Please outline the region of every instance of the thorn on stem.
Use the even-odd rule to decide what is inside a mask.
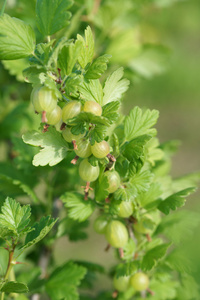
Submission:
[[[105,252],[108,252],[111,247],[111,246],[112,245],[108,244],[105,249]]]
[[[47,124],[46,123],[43,127],[42,133],[43,132],[44,133],[48,131],[49,125]]]
[[[112,294],[112,298],[117,298],[118,294],[118,291],[116,289]]]
[[[90,182],[87,182],[85,187],[81,187],[84,188],[85,196],[84,195],[84,200],[88,200],[88,199],[89,190],[93,190],[90,186]]]
[[[123,248],[119,248],[118,251],[119,249],[119,253],[121,260],[124,256],[124,253]]]
[[[66,126],[66,123],[63,122],[60,127],[60,130],[64,130]]]
[[[78,147],[76,143],[76,140],[72,140],[73,148],[74,150],[78,150]]]
[[[136,252],[135,252],[134,257],[135,261],[138,257],[138,253]]]
[[[46,117],[46,111],[42,111],[42,123],[47,123],[48,121]]]
[[[109,153],[107,156],[110,161],[112,162],[116,162],[116,158],[112,155]]]
[[[105,200],[106,203],[110,203],[110,200],[108,196]]]
[[[148,241],[149,242],[153,241],[152,240],[150,235],[148,234],[146,234],[146,237]]]
[[[79,156],[75,156],[75,158],[71,160],[72,165],[73,163],[75,166],[79,158]]]
[[[151,290],[148,288],[147,287],[146,291],[153,296],[154,295],[156,294]]]

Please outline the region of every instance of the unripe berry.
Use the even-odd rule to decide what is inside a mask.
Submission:
[[[113,282],[113,284],[116,290],[120,292],[125,292],[128,288],[129,286],[130,276],[126,276],[118,277],[118,279],[115,275]]]
[[[83,134],[75,135],[71,133],[71,129],[68,127],[66,127],[62,132],[63,138],[69,143],[73,141],[73,140],[77,141],[84,137],[85,134]]]
[[[76,100],[72,101],[71,101],[64,106],[62,110],[62,116],[63,122],[65,122],[66,123],[68,119],[70,119],[76,116],[80,113],[81,109],[81,103],[78,101],[74,101]]]
[[[107,153],[108,155],[110,151],[110,147],[109,144],[105,141],[103,141],[99,143],[95,142],[96,143],[92,146],[91,147],[92,154],[97,158],[103,158],[107,156]]]
[[[98,178],[99,174],[99,166],[95,166],[95,167],[91,165],[88,161],[88,159],[85,159],[80,163],[79,168],[79,174],[82,179],[87,182],[92,182],[96,180]]]
[[[139,272],[130,277],[130,283],[136,291],[141,291],[146,290],[149,286],[149,279],[147,275],[141,272]]]
[[[116,248],[123,248],[126,244],[128,241],[128,233],[127,229],[123,223],[119,221],[115,220],[109,222],[106,228],[105,236],[107,240],[110,245]]]
[[[102,112],[102,109],[100,105],[96,102],[92,101],[86,101],[83,107],[83,111],[86,112],[92,113],[97,116],[101,116]]]
[[[76,155],[77,155],[82,158],[86,158],[90,156],[92,152],[91,151],[91,146],[89,140],[87,139],[82,138],[82,139],[77,140],[76,145],[77,143],[77,149],[75,149],[75,151]]]
[[[101,234],[105,234],[107,223],[108,225],[108,221],[106,217],[104,216],[100,216],[95,220],[94,225],[94,229],[97,233]]]
[[[145,226],[145,222],[147,225],[149,221],[150,223],[150,225],[151,223],[152,227],[156,227],[152,224],[153,219],[151,215],[147,214],[143,216],[142,216],[140,220],[136,223],[134,225],[134,230],[139,233],[144,234],[149,234],[153,232],[154,228],[149,228],[147,227],[149,226]]]
[[[118,215],[123,218],[127,218],[131,216],[133,212],[133,203],[129,201],[130,202],[126,201],[122,201],[119,206],[119,208]]]
[[[47,112],[46,114],[47,122],[49,125],[55,125],[61,120],[62,114],[62,109],[57,105],[51,112]]]
[[[34,88],[31,94],[31,100],[35,110],[36,111],[39,113],[43,111],[50,112],[54,110],[57,105],[57,98],[52,90],[51,90],[45,86],[44,86],[37,88],[39,87]]]
[[[108,180],[109,187],[107,189],[109,193],[113,193],[117,190],[120,185],[120,178],[119,174],[115,171],[106,171],[104,174],[104,176],[106,176]]]

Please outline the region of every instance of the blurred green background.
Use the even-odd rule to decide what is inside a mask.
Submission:
[[[155,10],[152,14],[152,11],[146,11],[144,21],[148,25],[158,29],[160,40],[171,49],[171,54],[170,63],[167,71],[148,80],[143,80],[137,84],[132,85],[127,94],[124,104],[124,109],[127,113],[130,106],[135,105],[158,109],[160,112],[160,117],[157,126],[159,138],[161,142],[171,139],[177,139],[181,141],[180,150],[173,160],[172,173],[175,177],[189,172],[198,171],[200,168],[200,93],[200,3],[198,0],[191,0],[189,1],[181,1],[176,3],[171,6]]]

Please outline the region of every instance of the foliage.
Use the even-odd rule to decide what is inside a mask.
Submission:
[[[192,270],[193,266],[190,260],[185,258],[185,249],[181,249],[180,244],[188,241],[199,223],[199,216],[198,212],[175,211],[184,205],[187,197],[195,191],[200,178],[198,173],[174,179],[170,176],[168,165],[172,155],[178,147],[175,140],[160,145],[155,126],[160,112],[154,109],[133,107],[127,116],[121,113],[122,101],[125,93],[133,82],[144,77],[149,78],[164,71],[169,53],[165,46],[146,41],[139,37],[140,18],[143,14],[143,9],[160,6],[159,1],[125,1],[113,0],[98,2],[77,0],[75,4],[70,0],[37,0],[36,5],[32,2],[20,0],[12,8],[3,6],[0,17],[0,57],[6,70],[22,83],[16,83],[20,90],[15,102],[8,98],[12,93],[12,88],[3,90],[1,96],[1,128],[6,127],[0,138],[5,145],[7,153],[0,164],[0,288],[1,300],[10,298],[15,292],[16,298],[23,299],[39,294],[42,299],[48,297],[53,300],[100,299],[138,300],[144,297],[161,300],[174,299],[197,299],[199,295],[199,288]],[[90,220],[99,213],[104,223],[100,229],[104,239],[113,240],[115,255],[118,264],[108,272],[100,265],[94,263],[88,247],[88,261],[70,260],[58,264],[55,260],[55,248],[61,237],[66,237],[73,242],[87,239]],[[96,272],[112,278],[130,277],[139,272],[145,272],[150,283],[147,290],[133,289],[130,282],[125,290],[109,291],[95,291]],[[121,203],[126,208],[127,203],[131,204],[133,212],[122,218],[119,212]],[[68,103],[72,104],[68,118],[63,122],[63,109]],[[31,98],[31,106],[25,102],[21,94],[28,82],[29,89],[25,99]],[[51,125],[49,120],[57,119],[55,108],[62,112],[57,123]],[[105,140],[109,146],[109,155],[104,148]],[[87,163],[87,169],[80,163],[83,158]],[[118,229],[108,226],[110,224],[118,224]],[[65,137],[65,129],[69,131],[69,136]],[[24,10],[17,9],[19,4],[23,6]],[[96,154],[94,146],[100,145]],[[125,242],[120,248],[120,239]],[[182,291],[187,286],[187,294]],[[31,85],[34,91],[30,96]],[[169,4],[173,1],[163,1]]]

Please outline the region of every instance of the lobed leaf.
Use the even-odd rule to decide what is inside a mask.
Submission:
[[[147,271],[151,270],[154,266],[155,267],[159,260],[163,258],[166,254],[167,251],[171,244],[169,243],[165,244],[159,245],[153,248],[146,253],[143,258],[141,266],[142,270]]]
[[[67,154],[68,146],[67,142],[63,139],[60,133],[56,131],[56,129],[52,127],[50,127],[48,131],[49,132],[44,133],[35,131],[29,132],[23,135],[23,141],[28,144],[35,146],[39,146],[43,148],[39,153],[34,156],[33,163],[34,166],[43,166],[48,165],[53,166],[57,164],[65,158]]]
[[[81,41],[82,45],[81,53],[79,54],[78,61],[82,68],[84,69],[87,65],[89,63],[92,61],[94,53],[94,40],[91,28],[89,27],[91,26],[87,26],[87,27],[84,33],[85,33],[85,39],[80,35],[78,33],[77,37],[77,40]]]
[[[60,221],[58,225],[57,236],[58,238],[63,236],[67,235],[70,241],[74,241],[83,240],[87,238],[88,236],[86,232],[84,230],[88,227],[89,223],[87,219],[86,221],[80,223],[74,220],[69,218],[70,217],[66,217]]]
[[[152,279],[151,283],[150,284],[150,289],[155,292],[154,293],[151,297],[152,300],[164,300],[168,299],[168,300],[177,298],[176,297],[176,290],[178,283],[177,281],[167,280],[163,282],[163,281]]]
[[[111,55],[106,54],[104,55],[103,55],[94,60],[90,66],[89,67],[85,75],[85,78],[88,79],[96,79],[100,78],[103,73],[107,70],[107,62],[108,64],[110,57],[111,59]]]
[[[197,189],[193,187],[191,187],[178,192],[170,196],[164,200],[159,204],[158,209],[162,212],[167,215],[170,213],[170,210],[176,210],[177,207],[182,207],[185,203],[186,199],[184,198],[189,195],[195,191]]]
[[[118,111],[120,106],[120,102],[118,101],[114,101],[110,102],[106,104],[102,107],[102,116],[108,119],[111,124],[117,120],[119,116],[119,115]]]
[[[48,36],[49,36],[55,33],[68,25],[71,14],[68,10],[71,6],[72,6],[73,2],[72,0],[37,0],[36,5],[36,15],[37,25],[39,30],[43,35]]]
[[[156,234],[163,234],[176,245],[184,241],[193,236],[194,231],[200,223],[200,215],[198,212],[188,211],[184,210],[186,211],[176,211],[175,213],[168,215],[163,218],[156,231]]]
[[[131,190],[132,194],[132,196],[136,196],[142,192],[147,191],[150,187],[150,185],[152,181],[153,175],[150,171],[147,170],[137,173],[133,176],[132,176],[127,184],[125,183],[126,186]]]
[[[25,249],[37,243],[45,237],[49,232],[57,221],[59,219],[54,219],[49,216],[45,217],[42,217],[38,223],[34,223],[32,227],[31,226],[32,231],[28,233],[25,240],[25,244],[21,247],[21,249]]]
[[[77,40],[75,43],[71,43],[68,45],[63,47],[59,55],[59,64],[62,71],[65,75],[69,75],[71,73],[74,66],[78,59],[79,55],[82,45],[81,41]]]
[[[95,79],[97,80],[89,80],[82,83],[79,87],[80,98],[85,100],[88,101],[94,101],[102,105],[103,97],[103,92],[101,84],[99,80],[100,79]]]
[[[118,265],[117,267],[116,274],[116,278],[118,278],[122,276],[130,276],[136,273],[139,268],[140,264],[139,261],[135,260],[136,261],[127,262],[123,264]]]
[[[104,95],[103,98],[103,102],[102,104],[104,105],[110,102],[115,101],[121,100],[123,93],[125,93],[127,90],[129,86],[129,80],[125,79],[122,79],[122,78],[124,74],[123,68],[119,68],[110,75],[107,79],[104,86],[103,91]]]
[[[151,139],[151,136],[149,135],[143,135],[134,139],[129,142],[126,143],[123,151],[123,155],[131,162],[136,160],[140,158],[140,157],[144,155],[144,147],[147,142]]]
[[[48,293],[52,300],[62,299],[71,300],[77,300],[79,299],[77,291],[77,286],[79,286],[81,281],[84,277],[86,273],[86,268],[83,267],[71,262],[67,262],[67,263],[55,269],[47,281],[46,286],[47,293]]]
[[[0,226],[12,231],[17,235],[19,235],[21,231],[23,231],[25,227],[27,227],[30,221],[31,210],[30,205],[26,205],[20,206],[20,204],[13,199],[8,197],[7,197],[2,207],[1,206],[0,222]]]
[[[143,112],[140,108],[136,106],[135,108],[131,110],[129,116],[126,116],[124,124],[124,132],[126,141],[130,141],[135,138],[142,135],[149,135],[154,136],[156,133],[156,129],[152,128],[151,128],[157,121],[159,114],[160,113],[156,110],[152,110],[152,111],[148,109],[147,110]]]
[[[3,292],[7,294],[14,293],[27,293],[29,291],[27,285],[23,283],[14,281],[8,281],[10,282],[5,282],[0,289],[1,292],[3,293]]]
[[[0,18],[0,33],[1,31],[0,40],[0,60],[12,60],[24,58],[30,56],[34,52],[35,44],[36,40],[34,32],[30,25],[28,25],[20,19],[13,18],[6,14],[3,14]]]
[[[86,202],[83,198],[83,195],[77,194],[79,193],[66,192],[62,197],[61,195],[61,199],[65,204],[65,205],[68,209],[68,213],[69,217],[80,222],[85,221],[93,212],[95,208],[95,205],[94,201],[88,199]]]

